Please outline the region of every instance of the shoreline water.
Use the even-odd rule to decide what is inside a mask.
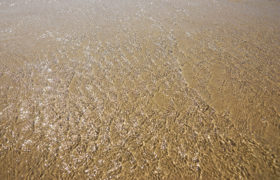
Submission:
[[[162,0],[148,1],[106,0],[69,1],[63,0],[16,0],[0,1],[0,179],[40,178],[45,179],[198,179],[277,179],[280,175],[279,165],[280,141],[279,120],[280,104],[279,94],[280,50],[280,3],[276,1],[244,1]]]

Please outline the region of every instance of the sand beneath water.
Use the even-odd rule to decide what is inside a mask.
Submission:
[[[0,179],[280,179],[280,173],[280,23],[280,2],[276,0],[88,0],[0,0]]]

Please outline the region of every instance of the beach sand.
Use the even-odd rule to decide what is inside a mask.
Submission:
[[[250,179],[280,179],[280,1],[274,0],[121,0],[0,0],[0,179]]]

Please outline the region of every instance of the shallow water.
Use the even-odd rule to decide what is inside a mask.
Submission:
[[[0,0],[0,179],[250,179],[278,179],[280,175],[280,116],[280,2],[271,0],[211,0],[147,0],[143,1],[125,0]]]

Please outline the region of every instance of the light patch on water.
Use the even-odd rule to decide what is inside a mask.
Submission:
[[[64,170],[66,170],[69,175],[71,172],[71,171],[70,167],[67,163],[63,162],[63,166]]]
[[[25,110],[22,106],[22,108],[20,108],[20,118],[23,119],[27,117],[29,113],[29,112],[26,108]]]
[[[47,78],[48,82],[53,83],[54,82],[53,79],[49,78],[48,79]]]
[[[212,50],[216,51],[217,49],[213,43],[209,42],[208,45],[208,47]]]
[[[46,86],[48,87],[43,88],[43,92],[46,92],[51,90],[53,88],[50,86]]]
[[[25,147],[31,144],[32,144],[32,140],[28,139],[30,140],[25,140],[23,144],[22,145],[22,149],[25,151],[29,151],[31,150],[27,147]]]
[[[185,33],[187,37],[191,37],[191,33],[189,32],[185,32]]]
[[[6,28],[8,29],[4,29],[0,31],[0,33],[12,33],[13,31],[13,29],[11,28]]]

